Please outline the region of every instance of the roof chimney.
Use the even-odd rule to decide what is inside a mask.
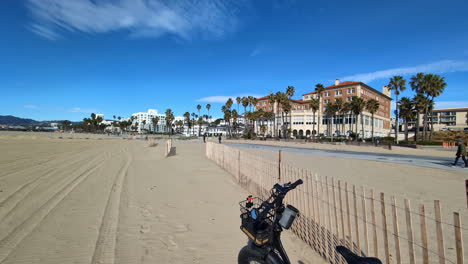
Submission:
[[[340,81],[341,80],[337,79],[335,81],[335,86],[339,85]]]
[[[391,93],[387,86],[383,86],[382,89],[382,93],[387,96],[390,97],[391,97]]]

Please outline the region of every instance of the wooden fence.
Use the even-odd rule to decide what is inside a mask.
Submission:
[[[249,191],[263,199],[269,197],[269,191],[275,183],[292,182],[302,177],[304,184],[286,196],[285,202],[298,208],[301,213],[292,226],[292,231],[325,259],[331,263],[346,263],[335,251],[336,245],[344,245],[361,255],[379,257],[383,263],[410,264],[419,263],[460,264],[464,263],[463,235],[461,230],[468,231],[463,227],[459,212],[454,212],[450,220],[443,219],[440,202],[436,200],[430,213],[424,204],[412,206],[409,200],[398,201],[396,197],[381,193],[329,177],[322,177],[308,170],[293,167],[281,161],[281,151],[278,160],[269,160],[233,147],[209,142],[206,146],[206,156],[232,175],[236,182]]]

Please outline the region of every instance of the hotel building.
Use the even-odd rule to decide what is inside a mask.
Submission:
[[[455,108],[437,109],[433,110],[431,114],[428,117],[428,123],[430,128],[431,120],[434,124],[434,131],[446,130],[450,129],[451,130],[463,130],[468,127],[468,107],[463,108]],[[416,125],[416,121],[414,120],[410,122],[409,121],[408,125],[410,129],[414,129]],[[423,125],[423,116],[424,115],[420,114],[420,127],[424,126]]]
[[[360,117],[356,118],[355,116],[348,113],[343,115],[338,114],[333,118],[324,115],[324,106],[330,102],[334,102],[338,98],[342,98],[342,102],[351,102],[353,96],[363,97],[366,100],[373,99],[377,100],[380,105],[378,110],[374,115],[374,136],[388,136],[391,128],[390,118],[391,108],[391,95],[389,90],[384,86],[381,92],[361,82],[342,82],[336,80],[334,85],[326,87],[320,101],[320,110],[315,113],[315,129],[313,131],[314,115],[309,106],[310,102],[313,98],[318,98],[318,94],[314,91],[309,93],[303,94],[301,100],[290,100],[292,108],[289,120],[284,119],[289,128],[289,122],[291,122],[292,136],[299,137],[305,136],[309,137],[317,132],[318,117],[320,117],[320,129],[319,133],[328,136],[332,131],[335,136],[346,135],[355,130],[357,120],[358,124],[358,132],[365,137],[371,137],[372,123],[371,114],[366,110],[363,111],[364,125],[364,131],[362,131]],[[283,125],[282,110],[281,106],[277,107],[277,103],[271,106],[268,96],[256,99],[259,100],[255,107],[256,110],[273,111],[276,117],[278,135],[281,135],[281,126]],[[267,122],[268,130],[267,134],[273,135],[274,122]],[[327,122],[332,122],[332,130],[328,132]]]

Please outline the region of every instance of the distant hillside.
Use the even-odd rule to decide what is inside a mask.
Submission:
[[[0,125],[28,125],[30,124],[38,122],[36,121],[31,119],[21,118],[9,115],[8,116],[4,116],[0,115]]]

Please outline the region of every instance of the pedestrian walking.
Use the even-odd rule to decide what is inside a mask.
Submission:
[[[203,136],[203,142],[206,143],[206,133],[204,133]]]
[[[455,166],[457,165],[458,161],[460,158],[461,157],[465,164],[465,168],[468,168],[468,162],[466,158],[467,153],[465,144],[464,144],[462,140],[458,140],[456,141],[458,145],[458,146],[456,154],[456,158],[453,164]]]
[[[222,135],[220,134],[219,133],[218,139],[220,144],[221,144]]]

